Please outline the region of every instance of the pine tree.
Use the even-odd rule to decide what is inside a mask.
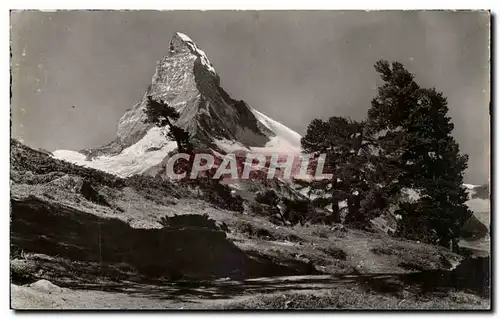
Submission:
[[[400,235],[429,242],[438,242],[445,246],[457,237],[461,227],[472,213],[465,204],[467,196],[463,183],[463,175],[466,168],[468,157],[460,153],[458,144],[451,135],[454,127],[448,114],[447,100],[442,93],[432,89],[421,88],[415,81],[413,75],[405,69],[401,63],[395,62],[390,64],[386,61],[380,61],[375,64],[375,68],[385,83],[378,88],[378,93],[368,112],[368,125],[371,132],[377,135],[379,158],[382,165],[389,165],[393,169],[379,169],[384,185],[394,194],[405,188],[410,188],[418,191],[420,198],[416,203],[403,205],[398,212],[403,216],[398,231]]]
[[[315,180],[309,184],[310,192],[320,196],[313,202],[318,206],[323,207],[332,204],[332,222],[341,222],[341,214],[339,203],[343,201],[347,201],[347,213],[345,222],[357,227],[365,227],[370,218],[371,211],[367,211],[368,201],[367,196],[372,188],[372,182],[370,165],[371,151],[371,144],[369,136],[365,133],[365,123],[339,117],[331,117],[327,122],[317,119],[311,122],[304,137],[301,141],[302,147],[305,153],[317,155],[326,154],[325,168],[333,177],[328,180]]]
[[[163,127],[168,126],[169,130],[167,136],[176,141],[178,150],[181,153],[191,153],[193,150],[193,146],[190,141],[190,135],[183,129],[174,124],[175,121],[179,119],[180,115],[174,108],[169,106],[166,102],[154,100],[151,95],[149,95],[145,110],[146,117],[145,122],[148,123],[152,123],[159,127]]]

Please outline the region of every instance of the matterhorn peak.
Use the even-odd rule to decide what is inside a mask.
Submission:
[[[173,37],[169,44],[170,48],[170,53],[182,53],[189,52],[200,58],[201,65],[202,64],[212,73],[216,74],[215,70],[204,51],[199,48],[196,44],[190,37],[185,34],[180,32],[176,32]]]
[[[175,33],[174,37],[178,37],[182,39],[184,41],[189,42],[193,42],[191,38],[185,34],[180,32],[175,32]]]
[[[107,145],[93,149],[87,149],[80,152],[62,150],[54,152],[55,156],[75,163],[100,169],[123,176],[154,172],[168,155],[176,146],[176,142],[165,138],[166,128],[158,128],[149,123],[145,122],[146,116],[144,112],[148,103],[148,97],[165,102],[179,112],[179,118],[175,124],[187,132],[198,147],[216,151],[221,154],[241,150],[254,150],[260,152],[271,152],[300,153],[300,135],[252,108],[242,100],[233,99],[221,86],[219,77],[204,51],[200,49],[194,41],[184,33],[175,32],[168,45],[166,55],[157,62],[155,73],[141,100],[125,113],[118,123],[116,139]]]
[[[175,39],[179,39],[181,41],[186,43],[190,43],[195,45],[194,41],[187,35],[183,33],[179,32],[175,32],[174,37],[173,35],[172,42]]]

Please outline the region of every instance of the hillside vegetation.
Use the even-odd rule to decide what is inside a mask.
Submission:
[[[254,215],[245,201],[244,212],[222,209],[216,200],[206,201],[208,189],[194,185],[181,185],[148,177],[135,176],[125,180],[100,171],[77,166],[54,158],[12,140],[11,145],[11,276],[14,286],[29,284],[44,278],[65,289],[112,291],[116,292],[143,285],[163,286],[178,282],[203,282],[226,278],[231,281],[263,277],[303,275],[352,275],[409,274],[416,271],[442,271],[451,269],[460,262],[461,257],[441,247],[404,240],[396,240],[384,234],[352,229],[339,225],[306,224],[287,227],[274,225],[266,217]]]

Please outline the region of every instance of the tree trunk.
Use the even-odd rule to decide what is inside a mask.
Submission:
[[[353,201],[353,210],[355,214],[356,218],[356,220],[361,222],[364,218],[362,217],[365,217],[360,214],[361,203],[361,199],[360,195],[355,195]]]
[[[280,207],[276,206],[274,207],[277,209],[278,213],[280,216],[280,217],[282,220],[284,226],[287,226],[286,220],[284,216]]]
[[[360,212],[360,200],[361,200],[359,195],[349,195],[347,199],[348,209],[348,213],[346,217],[346,221],[347,223],[357,227],[363,226],[364,227],[365,222],[364,217]]]
[[[341,223],[340,209],[339,208],[338,202],[337,200],[333,200],[332,203],[332,215],[331,213],[332,218],[332,222],[337,223]]]
[[[172,129],[173,129],[173,125],[169,120],[167,117],[167,123],[170,131],[172,135],[174,135],[174,141],[175,140],[177,145],[178,153],[184,153],[184,150],[177,136],[175,136]]]
[[[337,184],[336,179],[338,178],[334,176],[332,179],[332,221],[335,223],[341,223],[340,209],[339,208],[338,194],[336,194],[337,190]]]
[[[347,198],[347,214],[345,219],[347,224],[353,224],[355,220],[355,215],[353,209],[352,195],[349,195]]]

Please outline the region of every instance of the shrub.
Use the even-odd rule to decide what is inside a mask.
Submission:
[[[369,250],[375,254],[380,255],[396,255],[397,253],[394,249],[383,247],[375,247]]]
[[[288,234],[290,235],[285,236],[285,239],[291,242],[300,242],[304,240],[298,236],[297,236],[293,234]]]
[[[283,220],[277,215],[273,215],[269,217],[269,221],[275,225],[284,225]]]
[[[248,206],[250,212],[255,215],[263,216],[267,216],[265,206],[259,203],[255,202],[251,202]]]
[[[293,225],[299,224],[304,225],[306,221],[310,220],[315,214],[315,210],[309,199],[297,199],[293,200],[285,198],[283,198],[283,203],[285,207],[285,218]]]
[[[240,222],[242,223],[238,223],[236,227],[237,232],[251,236],[254,234],[254,229],[253,225],[247,222]]]
[[[111,207],[111,206],[104,197],[97,191],[89,180],[84,180],[82,186],[81,191],[81,195],[82,193],[83,197],[90,201],[103,206]]]
[[[262,193],[258,192],[254,200],[258,203],[265,204],[270,206],[274,206],[278,205],[280,199],[274,190],[268,190]]]
[[[130,176],[126,180],[126,185],[135,189],[139,191],[155,192],[159,191],[163,194],[169,194],[175,197],[179,197],[184,194],[181,192],[186,188],[181,184],[177,184],[175,185],[171,182],[167,180],[164,180],[160,177],[155,177],[144,175],[135,174],[137,175]]]
[[[11,279],[13,283],[22,284],[30,282],[34,280],[37,267],[32,261],[24,259],[14,259],[10,261]]]
[[[218,229],[215,220],[211,219],[208,214],[199,215],[195,214],[188,214],[184,215],[175,215],[171,217],[167,216],[161,217],[159,221],[160,224],[165,227],[172,227],[191,226],[207,228],[212,229]]]
[[[276,239],[274,235],[266,229],[264,228],[256,227],[251,224],[247,222],[242,222],[237,224],[236,228],[238,232],[245,234],[252,237],[256,237],[258,238],[270,240],[274,240]]]
[[[236,194],[233,195],[230,187],[213,180],[209,179],[208,182],[204,182],[200,183],[200,187],[202,190],[205,200],[220,208],[239,212],[243,212],[244,208],[243,203],[244,201],[242,197]]]
[[[249,204],[249,208],[250,212],[254,214],[259,216],[270,217],[279,214],[279,208],[257,202],[253,202]]]
[[[259,238],[271,240],[276,240],[276,239],[268,230],[263,228],[260,228],[255,231],[254,235]]]
[[[318,228],[313,230],[312,230],[311,234],[314,236],[316,236],[322,238],[328,238],[331,233],[332,232],[328,229],[324,228]]]
[[[416,260],[400,262],[398,266],[404,269],[412,271],[424,271],[432,269],[432,266],[429,261],[422,259],[418,260]]]
[[[335,247],[330,246],[328,247],[320,249],[326,254],[329,256],[339,260],[344,260],[344,262],[347,258],[347,255],[342,249]]]

